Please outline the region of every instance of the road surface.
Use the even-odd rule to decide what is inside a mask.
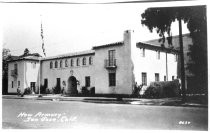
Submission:
[[[2,114],[2,127],[5,129],[11,128],[18,129],[32,129],[37,128],[41,129],[50,128],[79,128],[110,129],[144,129],[177,130],[208,130],[208,108],[188,107],[160,106],[139,105],[123,104],[111,104],[93,103],[78,101],[56,101],[44,100],[22,99],[2,99]]]

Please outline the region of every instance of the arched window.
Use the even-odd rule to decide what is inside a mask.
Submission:
[[[59,67],[58,66],[58,62],[56,60],[55,62],[55,68]]]
[[[77,66],[79,66],[79,62],[80,64],[79,59],[79,58],[77,58]]]
[[[82,61],[84,66],[85,64],[86,66],[86,58],[84,57]]]
[[[68,67],[68,60],[66,58],[65,63],[65,67]]]
[[[72,68],[74,64],[74,60],[72,59],[71,59],[71,66]]]
[[[93,61],[92,57],[89,57],[89,65],[92,65],[93,63]]]
[[[62,68],[62,60],[60,60],[60,68]]]
[[[50,69],[54,68],[53,67],[53,62],[51,60],[50,65]]]

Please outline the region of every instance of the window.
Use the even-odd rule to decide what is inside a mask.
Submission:
[[[147,85],[147,74],[143,72],[142,75],[142,83],[143,85]]]
[[[159,80],[159,73],[155,73],[155,81],[158,82]]]
[[[50,69],[54,68],[53,67],[53,62],[51,60],[50,65]]]
[[[48,78],[44,79],[44,88],[48,88],[48,79],[46,79]]]
[[[93,63],[93,61],[92,57],[89,57],[89,65],[92,65]]]
[[[156,58],[159,59],[160,59],[160,51],[156,51]]]
[[[32,68],[36,68],[36,62],[31,62]]]
[[[14,69],[17,70],[17,64],[14,64]]]
[[[58,62],[56,60],[55,62],[55,68],[59,67],[58,66]]]
[[[68,60],[66,58],[65,63],[65,67],[68,67]]]
[[[20,81],[18,81],[18,88],[20,85]]]
[[[174,76],[172,76],[172,80],[174,80]]]
[[[145,57],[145,49],[143,48],[139,50],[141,50],[141,57]]]
[[[62,60],[60,60],[60,68],[62,68]]]
[[[86,58],[84,57],[82,61],[84,66],[85,64],[86,66]]]
[[[116,73],[109,73],[109,86],[116,86]]]
[[[13,80],[12,82],[12,89],[13,87]]]
[[[90,87],[90,76],[86,76],[85,79],[85,85],[86,87]]]
[[[77,66],[79,66],[79,62],[80,64],[79,59],[79,58],[77,58]]]
[[[164,76],[164,81],[166,81],[166,76]]]
[[[115,58],[115,50],[109,50],[108,52],[109,60],[114,60]]]
[[[74,60],[72,59],[71,59],[71,66],[72,68],[74,64]]]
[[[109,62],[109,66],[114,66],[115,64],[115,50],[109,50],[108,53]]]
[[[57,77],[56,82],[57,80],[56,87],[60,88],[61,87],[60,84],[61,86],[60,82],[60,78],[58,78]]]

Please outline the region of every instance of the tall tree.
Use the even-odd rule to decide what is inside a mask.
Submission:
[[[193,40],[193,44],[190,48],[190,52],[187,54],[191,57],[191,61],[188,64],[188,70],[194,74],[194,83],[197,83],[193,85],[196,88],[193,90],[193,93],[205,93],[207,96],[208,86],[208,73],[207,54],[207,28],[206,11],[206,7],[204,6],[201,7],[197,7],[192,10],[192,14],[189,14],[188,23],[188,29],[190,30],[192,39]]]
[[[143,14],[141,14],[142,18],[141,22],[142,24],[147,26],[152,33],[155,28],[157,33],[158,33],[160,37],[160,41],[161,41],[163,45],[165,41],[165,33],[168,34],[169,38],[173,37],[172,36],[171,31],[171,25],[174,21],[178,20],[179,24],[179,33],[180,47],[181,67],[181,75],[182,85],[183,101],[185,102],[186,97],[185,96],[185,80],[184,63],[183,50],[182,33],[182,29],[181,22],[182,20],[186,23],[193,41],[193,45],[195,43],[199,45],[202,43],[204,46],[206,43],[206,30],[205,32],[206,26],[206,6],[188,6],[186,7],[175,7],[155,8],[147,8]],[[203,32],[202,36],[204,36],[204,40],[203,42],[200,37],[196,37],[197,35],[201,36],[201,31]],[[170,41],[167,43],[172,44],[171,39],[167,40]],[[206,68],[204,71],[207,73]],[[206,63],[208,61],[204,59]],[[196,59],[195,62],[199,62]],[[190,70],[194,71],[193,69]]]
[[[5,48],[3,48],[2,53],[2,94],[7,94],[8,86],[8,66],[7,59],[10,58],[11,54],[10,55],[10,50]]]

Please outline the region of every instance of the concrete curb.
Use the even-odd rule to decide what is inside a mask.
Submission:
[[[93,103],[112,104],[125,104],[138,105],[142,105],[161,106],[168,106],[187,107],[197,107],[208,108],[208,105],[199,104],[191,103],[183,103],[185,104],[180,103],[179,104],[180,100],[179,98],[172,98],[154,99],[147,99],[129,98],[123,98],[123,100],[122,101],[118,101],[117,98],[98,97],[66,97],[59,95],[48,95],[40,97],[38,96],[40,95],[26,95],[23,97],[22,97],[15,95],[2,95],[2,98],[7,99],[30,99],[41,100],[60,101],[77,101]]]

